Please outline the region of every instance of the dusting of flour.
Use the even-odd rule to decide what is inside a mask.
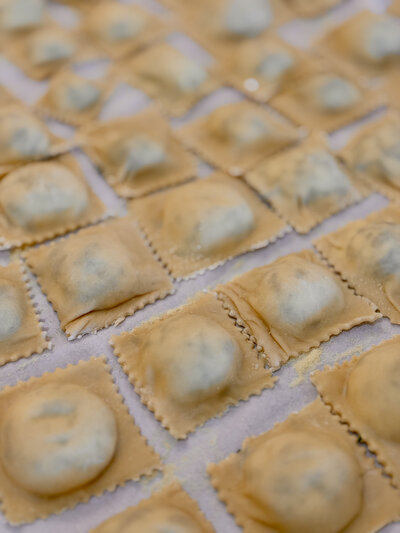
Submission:
[[[320,363],[322,350],[318,348],[316,348],[303,355],[295,362],[293,366],[297,373],[297,377],[291,382],[289,386],[294,387],[302,383],[305,379],[308,374]]]

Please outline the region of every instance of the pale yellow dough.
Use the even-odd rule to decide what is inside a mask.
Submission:
[[[315,226],[327,218],[348,206],[361,200],[365,193],[352,174],[330,150],[326,141],[321,135],[315,134],[293,148],[284,151],[264,161],[253,170],[246,174],[246,181],[256,189],[277,211],[286,220],[300,233],[306,233]]]
[[[386,208],[371,214],[364,219],[351,222],[342,228],[315,241],[315,245],[322,254],[358,293],[370,299],[384,315],[389,317],[392,323],[400,324],[400,210],[398,204],[394,203]]]
[[[400,113],[392,110],[380,120],[363,127],[339,154],[351,170],[356,173],[359,180],[363,182],[372,190],[380,193],[395,201],[400,200],[400,127],[399,123]]]
[[[228,407],[274,386],[275,379],[258,358],[258,354],[227,315],[214,294],[200,294],[191,302],[137,328],[131,332],[112,337],[111,343],[120,362],[143,402],[156,416],[175,438],[186,438],[189,433],[212,417],[221,416]]]
[[[221,173],[215,173],[209,178],[199,180],[171,190],[131,202],[130,207],[132,216],[136,218],[155,249],[175,278],[185,278],[200,272],[207,268],[214,267],[232,257],[253,249],[263,247],[283,234],[287,229],[284,222],[269,210],[242,181],[226,176]]]
[[[292,84],[271,99],[270,105],[295,123],[306,127],[311,130],[320,130],[332,132],[354,122],[383,104],[383,99],[378,91],[369,89],[362,85],[356,77],[348,74],[344,68],[339,68],[335,65],[325,64],[320,71],[300,77]]]
[[[22,396],[11,404],[3,420],[0,446],[4,465],[8,474],[16,483],[32,493],[44,496],[52,496],[74,490],[96,478],[108,465],[115,454],[117,441],[117,428],[113,412],[101,398],[79,386],[66,384],[56,386],[48,384]]]
[[[53,135],[42,120],[21,104],[15,103],[5,103],[0,109],[0,177],[21,165],[37,160],[44,159],[64,151],[68,148],[68,143]]]
[[[105,214],[105,207],[89,186],[77,161],[70,155],[65,155],[46,161],[27,164],[7,174],[0,182],[0,245],[7,248],[43,241],[56,235],[62,234],[82,226],[99,221]]]
[[[153,41],[161,38],[167,30],[167,25],[160,19],[148,11],[137,5],[106,1],[89,7],[86,11],[81,31],[89,35],[92,41],[111,58],[120,59],[139,51]]]
[[[199,2],[175,2],[171,0],[172,4],[184,21],[186,31],[192,34],[205,47],[217,56],[230,51],[234,55],[238,47],[244,42],[248,42],[269,34],[280,25],[293,18],[293,14],[282,0],[203,0]]]
[[[183,489],[178,482],[174,482],[161,491],[154,493],[150,498],[143,500],[135,507],[131,507],[107,520],[91,531],[91,533],[158,533],[162,532],[173,533],[215,533],[214,529],[201,512],[197,504]]]
[[[342,64],[359,77],[372,78],[388,74],[399,69],[400,65],[400,19],[387,13],[378,14],[366,10],[358,13],[323,36],[315,45],[315,50],[330,57],[335,61]]]
[[[93,80],[85,78],[77,74],[71,69],[65,68],[52,77],[48,91],[42,97],[35,105],[35,109],[42,114],[73,126],[81,126],[94,119],[98,116],[113,88],[113,81],[109,81],[112,75],[109,73],[106,74],[106,80]]]
[[[254,103],[244,100],[217,108],[209,114],[185,125],[178,130],[178,134],[184,143],[213,165],[225,171],[234,176],[239,176],[265,158],[294,143],[300,138],[300,132],[282,120],[278,119],[265,109]]]
[[[388,12],[398,17],[400,17],[400,1],[398,0],[393,0],[393,1],[389,7],[388,10]]]
[[[382,343],[342,364],[314,373],[312,379],[323,399],[349,425],[352,430],[357,432],[367,444],[371,451],[377,454],[378,461],[383,465],[386,472],[392,476],[393,483],[400,488],[400,362],[400,337],[396,336],[391,339]]]
[[[20,263],[11,262],[7,267],[0,267],[0,365],[24,357],[28,357],[34,353],[41,353],[51,346],[42,330],[34,307],[31,300],[30,292],[25,273]]]
[[[228,49],[220,53],[221,63],[221,72],[235,88],[246,93],[250,97],[262,103],[266,102],[273,96],[302,75],[315,70],[315,61],[305,53],[276,36],[277,35],[267,35],[262,37],[245,41],[238,46],[234,54]]]
[[[121,74],[134,88],[138,88],[156,100],[168,115],[177,116],[184,115],[193,106],[208,94],[219,87],[219,82],[215,79],[212,69],[204,66],[168,43],[163,42],[149,47],[132,58],[128,58],[125,63],[121,64]]]
[[[324,15],[328,11],[341,4],[342,0],[286,0],[287,5],[300,17],[312,18]]]
[[[69,339],[121,322],[125,317],[132,314],[137,310],[172,292],[173,288],[168,275],[139,236],[135,222],[128,218],[122,218],[83,230],[63,240],[31,250],[26,253],[27,262],[37,276],[41,285],[57,312],[63,329],[67,334]]]
[[[0,108],[4,106],[4,105],[8,105],[18,103],[18,98],[8,90],[5,86],[1,86],[0,89]]]
[[[280,258],[273,263],[253,269],[225,284],[217,286],[216,290],[228,310],[242,328],[245,335],[255,342],[271,367],[277,369],[290,358],[318,346],[329,338],[364,322],[372,322],[381,316],[370,302],[356,295],[310,250],[303,250]]]
[[[400,111],[400,94],[399,90],[400,82],[400,72],[396,71],[389,75],[386,80],[385,90],[387,97],[389,106],[391,106]]]
[[[46,518],[53,513],[60,513],[107,491],[111,492],[129,480],[135,480],[161,469],[160,458],[146,443],[118,392],[104,357],[92,358],[87,361],[81,361],[76,365],[70,365],[3,389],[0,393],[0,495],[2,502],[2,510],[8,522],[15,525]]]
[[[113,119],[103,122],[93,122],[82,128],[78,134],[83,149],[104,174],[106,179],[119,195],[130,198],[142,196],[154,191],[184,182],[196,175],[196,167],[194,159],[183,147],[176,138],[167,121],[156,107],[151,107],[133,116]]]
[[[19,32],[24,32],[40,26],[44,23],[46,16],[46,0],[0,0],[0,23],[1,31],[7,34]]]
[[[39,81],[51,77],[62,67],[81,57],[84,58],[87,51],[81,36],[75,31],[66,29],[58,25],[53,22],[49,22],[33,30],[26,35],[16,35],[9,39],[5,45],[4,50],[6,55],[29,77]]]
[[[337,417],[331,414],[329,408],[318,399],[301,411],[291,415],[282,423],[276,425],[268,432],[245,440],[240,451],[228,457],[220,463],[209,465],[208,470],[219,497],[225,504],[245,533],[373,533],[399,517],[399,495],[371,458],[367,458],[363,447],[359,446]]]

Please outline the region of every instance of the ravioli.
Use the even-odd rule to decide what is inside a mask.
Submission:
[[[381,316],[372,304],[364,299],[354,295],[338,277],[318,259],[312,251],[306,250],[298,253],[287,255],[270,264],[253,269],[225,284],[217,286],[216,290],[228,311],[235,317],[247,336],[256,343],[269,365],[274,369],[278,368],[290,358],[307,351],[343,331],[365,322],[372,322]]]
[[[49,89],[41,99],[37,102],[35,106],[40,112],[73,126],[80,126],[87,123],[90,120],[97,118],[111,90],[112,84],[104,81],[91,80],[75,74],[72,70],[64,69],[52,78]]]
[[[272,437],[261,444],[246,458],[243,469],[245,492],[259,502],[264,509],[272,508],[276,517],[274,521],[283,527],[285,531],[303,533],[322,530],[331,533],[341,531],[350,524],[358,513],[362,504],[362,477],[360,467],[353,453],[344,446],[318,431],[289,431],[283,434]],[[288,491],[282,490],[283,486],[290,487]],[[315,479],[318,479],[318,487],[315,486]]]
[[[398,90],[400,79],[400,74],[396,71],[387,76],[386,81],[384,88],[385,94],[386,94],[389,105],[396,109],[396,110],[400,110],[400,98]]]
[[[105,214],[105,207],[85,181],[82,171],[74,158],[68,154],[49,161],[28,164],[7,174],[0,182],[0,242],[5,248],[42,241],[49,238],[100,220]]]
[[[400,380],[400,357],[399,352],[400,340],[399,336],[395,336],[345,363],[314,373],[312,379],[325,403],[330,405],[353,430],[357,432],[372,451],[377,454],[378,461],[382,464],[387,473],[392,476],[394,484],[400,488],[400,434],[399,430],[400,412],[399,408],[400,402],[399,384]]]
[[[211,418],[223,414],[229,405],[234,405],[254,394],[259,394],[265,388],[273,388],[275,380],[258,360],[257,353],[247,342],[214,295],[204,294],[197,296],[192,302],[164,315],[155,321],[146,323],[127,333],[112,337],[111,343],[122,366],[143,401],[175,438],[181,439]]]
[[[286,231],[285,224],[264,205],[247,186],[235,179],[216,173],[209,178],[196,181],[176,189],[131,202],[131,215],[137,219],[155,249],[175,278],[187,277],[219,264],[234,256],[249,250],[265,246],[271,240],[275,239]]]
[[[358,293],[368,298],[375,303],[384,316],[388,317],[395,324],[400,322],[400,215],[397,205],[393,204],[382,210],[371,214],[364,219],[352,222],[341,229],[317,240],[315,244],[318,249]]]
[[[10,105],[13,104],[18,103],[18,98],[13,95],[5,86],[1,85],[0,88],[0,108],[6,105]]]
[[[46,4],[46,0],[1,0],[0,5],[0,24],[3,30],[10,32],[18,31],[35,28],[43,23],[44,19]]]
[[[300,233],[306,233],[315,226],[330,216],[361,199],[364,195],[364,190],[358,185],[352,175],[330,151],[325,140],[320,135],[314,135],[293,148],[269,158],[246,175],[246,181],[252,186]]]
[[[367,78],[371,78],[396,71],[400,65],[400,20],[388,14],[378,14],[367,11],[362,11],[347,21],[335,28],[321,39],[316,45],[318,49],[349,66],[356,74],[360,74]]]
[[[144,9],[136,5],[129,5],[106,1],[93,6],[86,14],[81,30],[88,34],[98,47],[103,50],[108,56],[119,59],[138,51],[155,40],[161,38],[166,31],[166,25],[160,19]]]
[[[321,16],[333,8],[339,5],[342,0],[311,0],[313,1],[305,0],[286,0],[288,5],[295,13],[301,17],[312,18],[316,17]]]
[[[178,3],[174,6],[185,22],[188,31],[216,56],[232,51],[245,42],[255,41],[260,38],[264,37],[279,25],[287,21],[293,16],[282,1],[276,0],[205,0],[200,3],[188,3],[184,2]]]
[[[358,81],[335,67],[329,70],[317,72],[310,75],[305,75],[297,79],[296,83],[271,99],[271,106],[296,123],[311,129],[320,129],[331,132],[345,126],[371,112],[381,104],[379,95],[376,91],[363,87]]]
[[[14,525],[31,522],[39,518],[44,518],[53,513],[59,513],[106,491],[112,491],[119,485],[160,468],[160,460],[156,453],[146,444],[116,389],[104,357],[91,359],[43,375],[4,389],[0,395],[1,414],[0,419],[0,492],[3,504],[3,511],[8,521]],[[133,447],[135,454],[130,453]]]
[[[0,366],[9,362],[28,357],[34,353],[40,354],[51,345],[42,329],[37,315],[31,300],[30,292],[25,275],[20,263],[14,262],[5,267],[0,267]]]
[[[35,80],[43,80],[50,77],[67,64],[78,57],[78,53],[83,55],[83,51],[85,47],[79,34],[71,30],[66,29],[53,23],[48,23],[31,31],[26,35],[16,35],[9,39],[5,47],[5,53],[26,75]]]
[[[273,533],[280,530],[289,533],[360,533],[377,530],[398,518],[398,494],[374,463],[373,459],[367,457],[364,450],[322,402],[318,399],[298,413],[290,415],[284,422],[276,425],[266,433],[245,440],[241,449],[218,464],[209,464],[208,469],[214,487],[244,533]]]
[[[63,147],[62,141],[50,133],[45,124],[30,111],[17,103],[5,104],[0,108],[0,174],[4,174],[10,170],[23,163],[46,158],[66,150],[66,142]]]
[[[11,283],[7,280],[2,280],[0,287],[1,302],[0,303],[0,315],[2,319],[0,329],[0,341],[3,341],[14,336],[22,326],[22,318],[24,313],[23,304],[20,291]]]
[[[276,36],[268,35],[259,39],[246,41],[240,44],[233,55],[230,50],[220,54],[223,75],[238,89],[245,92],[251,97],[262,103],[267,101],[289,83],[293,81],[299,76],[314,69],[314,62],[305,54]]]
[[[101,398],[77,385],[65,383],[60,385],[47,384],[20,397],[11,404],[3,420],[2,445],[2,456],[7,474],[18,485],[30,492],[42,496],[55,496],[75,489],[92,481],[108,466],[116,451],[117,435],[116,421],[113,412]]]
[[[143,500],[135,507],[130,507],[124,511],[110,518],[92,530],[91,533],[134,533],[138,531],[146,531],[146,533],[158,533],[163,530],[169,533],[215,533],[214,529],[201,512],[196,502],[187,495],[178,482],[174,482],[162,490],[152,494],[150,498]]]
[[[200,118],[180,128],[178,134],[185,144],[199,154],[211,164],[235,176],[241,175],[263,159],[299,140],[300,133],[295,128],[276,118],[266,110],[255,104],[248,101],[241,101],[225,105],[213,111],[209,115]]]
[[[175,137],[167,122],[155,108],[150,108],[132,117],[119,118],[104,122],[95,122],[81,129],[79,135],[82,140],[83,149],[104,174],[106,179],[119,195],[129,198],[141,196],[157,190],[184,182],[196,175],[196,166],[193,158],[183,147]]]
[[[167,114],[174,116],[180,116],[189,111],[191,107],[212,91],[218,88],[219,84],[214,78],[211,70],[196,61],[185,55],[176,48],[164,42],[159,44],[155,44],[127,61],[127,70],[126,79],[134,88],[138,88],[156,100],[160,104]]]
[[[82,335],[111,325],[122,320],[147,304],[164,297],[172,291],[173,287],[166,273],[140,238],[133,221],[126,218],[112,221],[86,229],[61,241],[26,252],[26,260],[38,278],[41,285],[57,312],[63,329],[70,340]]]
[[[351,170],[358,173],[359,179],[364,181],[373,191],[379,192],[393,200],[400,198],[400,127],[398,123],[399,113],[392,112],[392,116],[386,116],[381,120],[363,128],[360,131],[340,153],[342,157]]]

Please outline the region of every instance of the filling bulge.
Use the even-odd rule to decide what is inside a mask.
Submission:
[[[60,164],[47,162],[34,164],[17,171],[17,175],[9,174],[0,183],[0,205],[10,224],[28,231],[35,231],[49,229],[72,222],[78,221],[88,206],[88,194],[86,188],[76,176],[67,168]]]
[[[266,512],[266,524],[284,533],[340,533],[359,513],[362,503],[363,485],[361,469],[355,456],[346,443],[330,437],[322,431],[316,430],[311,432],[290,431],[275,436],[259,444],[243,461],[243,471],[245,491],[248,496],[256,501]]]
[[[204,401],[224,393],[236,376],[240,366],[240,348],[236,342],[223,327],[204,317],[187,316],[176,318],[164,327],[158,328],[147,343],[145,349],[146,357],[145,362],[147,369],[146,374],[149,379],[159,391],[164,391],[175,401],[183,404]]]
[[[193,255],[203,257],[222,250],[239,242],[251,232],[255,223],[253,212],[247,203],[238,192],[221,183],[199,183],[196,187],[181,189],[174,195],[170,199],[164,210],[164,220],[163,233],[166,240],[172,240],[177,244],[173,252],[183,256]]]
[[[117,444],[117,427],[113,412],[101,398],[80,386],[66,383],[59,385],[47,384],[19,397],[9,406],[2,425],[0,437],[2,461],[8,475],[19,485],[28,491],[43,497],[55,496],[77,489],[95,479],[109,464],[114,456]]]

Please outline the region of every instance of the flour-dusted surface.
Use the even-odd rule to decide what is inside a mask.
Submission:
[[[306,235],[301,236],[292,231],[264,249],[248,253],[194,279],[176,283],[176,293],[142,310],[118,325],[69,343],[60,328],[56,314],[40,290],[34,277],[30,275],[35,300],[52,342],[53,350],[0,367],[0,388],[81,360],[87,360],[93,355],[105,354],[116,382],[136,422],[149,442],[161,456],[166,466],[164,478],[159,475],[152,479],[145,479],[138,483],[131,482],[112,493],[107,493],[60,515],[17,528],[8,525],[0,513],[0,531],[11,533],[85,533],[110,516],[140,501],[175,477],[179,479],[187,491],[198,503],[218,533],[240,533],[239,529],[217,498],[206,473],[206,463],[219,461],[239,449],[244,438],[262,433],[312,401],[318,394],[308,378],[308,369],[322,368],[327,364],[346,359],[400,332],[400,326],[391,325],[387,319],[381,319],[370,325],[364,325],[343,333],[321,346],[317,356],[313,356],[309,364],[295,366],[293,361],[276,373],[280,380],[274,389],[265,390],[261,395],[230,409],[222,418],[211,420],[184,441],[176,442],[142,404],[122,370],[108,343],[111,335],[130,330],[144,321],[186,302],[199,291],[210,288],[252,268],[272,261],[285,254],[312,247],[312,239],[339,228],[349,221],[362,217],[387,205],[387,200],[378,194],[373,194],[361,202],[330,218]],[[322,18],[311,22],[301,21],[289,23],[280,32],[290,43],[303,47],[309,45],[317,35],[333,24],[366,7],[381,11],[389,4],[391,0],[348,0]],[[19,70],[0,56],[0,81],[27,104],[35,103],[47,90],[48,82],[35,82],[23,76]],[[114,93],[101,114],[102,119],[133,114],[144,108],[150,101],[144,94],[122,84]],[[89,182],[109,209],[120,215],[125,214],[125,202],[117,197],[82,152],[76,150],[75,154]],[[182,119],[171,120],[173,127],[186,123],[223,104],[240,100],[242,96],[232,89],[223,88],[210,95]],[[174,33],[167,40],[207,66],[213,59],[183,34]],[[58,5],[51,5],[51,15],[65,25],[74,24],[75,17],[67,8]],[[331,136],[331,146],[338,149],[359,127],[358,123]],[[102,74],[106,61],[83,65],[80,71],[94,77]],[[53,132],[68,138],[74,129],[48,120]],[[140,4],[161,12],[163,8],[151,0],[139,0]],[[400,532],[400,522],[384,528],[385,533]],[[0,251],[0,265],[6,265],[11,257],[9,253]],[[211,168],[202,163],[199,167],[200,177],[209,174]],[[376,112],[368,121],[377,118]],[[300,381],[298,373],[306,379]]]

